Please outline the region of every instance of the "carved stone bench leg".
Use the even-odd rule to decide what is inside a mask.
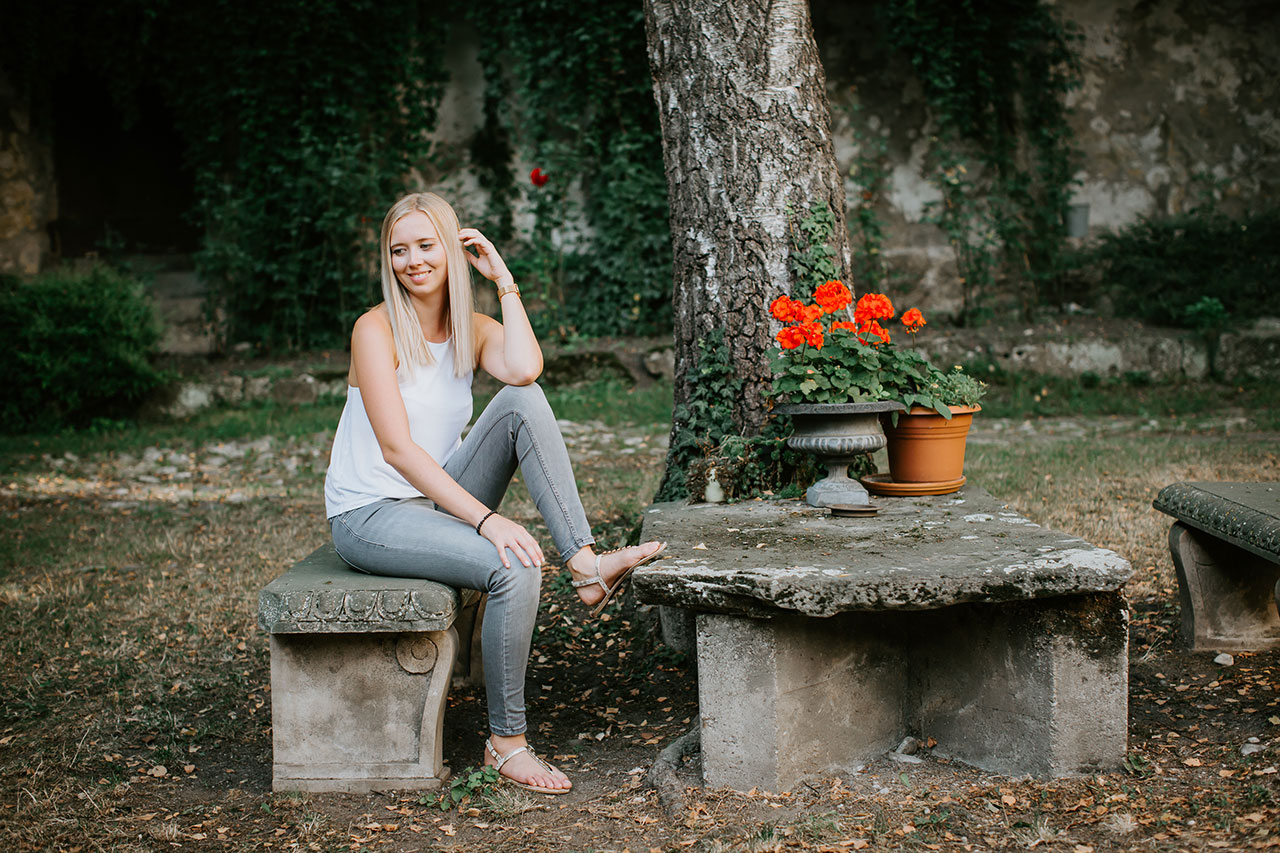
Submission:
[[[482,647],[482,626],[487,604],[488,595],[475,590],[461,590],[462,603],[454,623],[454,627],[459,637],[457,662],[454,671],[454,679],[456,683],[476,685],[484,683]]]
[[[447,778],[441,751],[443,712],[459,640],[452,626],[449,630],[418,633],[271,634],[272,717],[274,749],[273,790],[364,792],[389,789],[435,789]]]
[[[1280,566],[1248,551],[1178,522],[1171,525],[1169,544],[1179,583],[1183,638],[1193,651],[1248,651],[1280,648],[1280,588]]]

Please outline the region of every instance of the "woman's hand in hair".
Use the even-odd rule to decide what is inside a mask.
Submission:
[[[525,527],[498,514],[494,514],[484,521],[481,527],[481,535],[493,543],[505,567],[511,567],[507,549],[526,567],[535,566],[540,568],[546,561],[538,542]]]
[[[458,235],[464,246],[475,250],[476,254],[466,253],[468,261],[484,277],[496,283],[501,283],[500,279],[512,279],[511,273],[491,241],[475,228],[464,228],[459,230]]]

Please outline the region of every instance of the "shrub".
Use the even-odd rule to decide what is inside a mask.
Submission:
[[[1167,326],[1201,329],[1206,320],[1205,305],[1213,298],[1232,320],[1245,320],[1265,315],[1280,316],[1280,289],[1273,286],[1280,273],[1280,208],[1236,220],[1217,213],[1186,215],[1160,221],[1143,221],[1102,239],[1098,246],[1081,254],[1075,264],[1084,268],[1095,267],[1105,289],[1112,293],[1117,314]]]
[[[0,411],[5,431],[89,423],[94,417],[115,417],[130,414],[139,401],[164,380],[162,374],[149,362],[159,337],[159,326],[139,282],[101,265],[86,272],[54,271],[24,283],[12,278],[0,279],[0,336],[6,343],[3,357],[8,386]]]

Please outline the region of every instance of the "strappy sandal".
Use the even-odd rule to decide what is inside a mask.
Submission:
[[[590,615],[593,619],[598,616],[604,609],[622,589],[634,570],[655,560],[665,551],[667,545],[663,542],[654,553],[642,558],[624,570],[611,587],[603,580],[600,571],[600,565],[602,557],[609,554],[616,553],[623,549],[615,549],[597,554],[595,564],[595,576],[587,579],[571,581],[572,586],[577,589],[594,584],[600,585],[605,591],[604,597],[591,608]]]
[[[527,753],[536,763],[549,773],[559,772],[555,767],[547,762],[526,746],[518,747],[504,756],[500,755],[493,746],[490,739],[486,738],[485,747],[495,761],[493,765],[501,776],[503,766],[512,758],[523,752]],[[568,793],[572,788],[552,788],[520,782],[508,776],[501,777],[511,784],[529,791],[549,795],[560,795]]]

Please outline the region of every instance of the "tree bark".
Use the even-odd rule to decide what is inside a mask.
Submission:
[[[676,404],[686,401],[697,341],[716,328],[723,329],[735,371],[745,382],[741,398],[732,401],[734,421],[745,435],[757,434],[765,418],[764,395],[772,382],[767,353],[778,326],[768,314],[768,302],[791,289],[789,258],[792,247],[789,214],[802,218],[813,203],[826,202],[837,219],[835,255],[847,278],[850,261],[843,182],[835,161],[824,75],[812,31],[808,0],[645,0],[648,51],[662,127],[673,248]]]
[[[745,383],[739,400],[732,401],[733,420],[744,434],[757,434],[765,418],[764,395],[772,381],[767,354],[777,328],[767,309],[773,298],[790,292],[791,219],[804,215],[815,202],[824,201],[836,215],[836,256],[847,278],[850,264],[849,235],[845,227],[845,191],[832,143],[826,84],[806,0],[645,0],[645,25],[660,120],[671,217],[676,345],[676,404],[687,401],[698,339],[722,328],[735,372]],[[680,425],[672,427],[672,448]]]

